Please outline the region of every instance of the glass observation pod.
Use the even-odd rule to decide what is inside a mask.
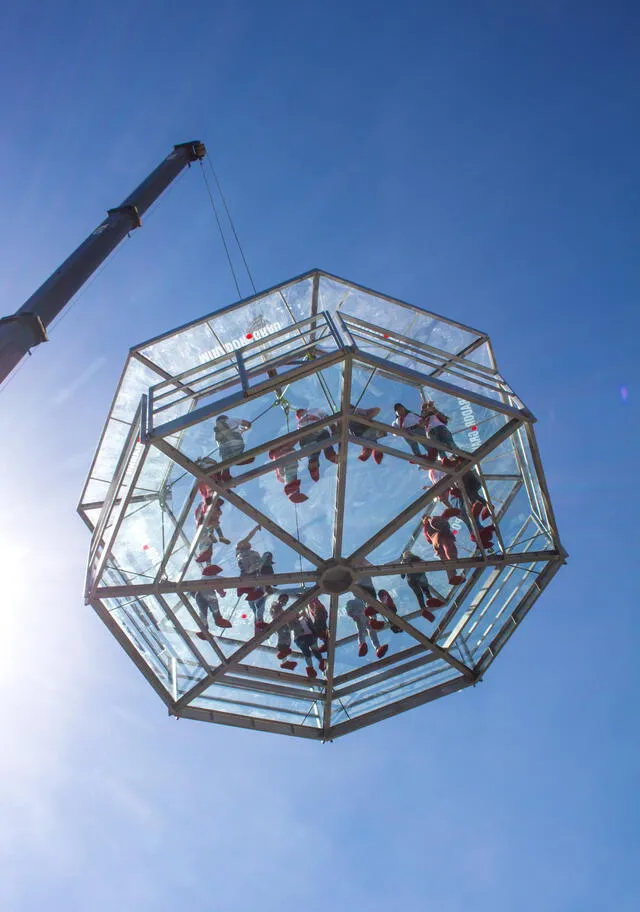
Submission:
[[[489,337],[478,330],[316,270],[132,348],[126,362],[78,509],[92,533],[85,597],[174,715],[326,741],[477,683],[565,560],[533,430],[534,417],[498,371]]]

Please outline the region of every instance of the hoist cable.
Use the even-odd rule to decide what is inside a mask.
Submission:
[[[203,176],[204,182],[220,233],[222,241],[238,295],[238,299],[242,297],[238,281],[224,233],[215,203],[202,161],[200,161],[201,172]]]
[[[219,180],[211,160],[210,155],[207,159],[226,213],[239,251],[252,287],[254,292],[257,292],[253,277],[248,265],[241,242],[238,235]]]

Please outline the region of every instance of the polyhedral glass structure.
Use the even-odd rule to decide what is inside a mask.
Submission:
[[[565,560],[533,431],[534,418],[498,371],[487,334],[316,270],[131,348],[78,509],[92,533],[86,588],[88,601],[174,715],[326,741],[476,683],[485,672]],[[312,627],[312,675],[297,637],[318,597],[329,613],[324,636]],[[241,426],[244,452],[220,451],[215,437],[221,414],[250,424]],[[423,518],[448,516],[450,549],[423,534]],[[395,402],[424,417],[425,431],[393,426]],[[240,573],[235,546],[252,532],[250,550],[265,560]],[[411,575],[428,583],[430,602],[424,609],[401,555],[412,552]],[[440,423],[452,434],[444,442],[430,429]],[[206,552],[215,526],[229,544],[217,542]],[[282,653],[288,630],[290,654]]]

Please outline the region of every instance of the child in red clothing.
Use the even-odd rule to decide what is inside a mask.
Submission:
[[[223,500],[212,493],[206,485],[203,483],[198,487],[204,498],[196,508],[195,512],[196,526],[199,527],[205,524],[199,543],[199,552],[195,558],[196,562],[203,564],[202,574],[206,576],[212,576],[220,573],[222,568],[216,565],[212,564],[213,546],[217,541],[224,544],[230,544],[230,540],[223,535],[220,524]],[[203,490],[209,492],[203,495]]]
[[[458,557],[456,542],[448,520],[452,516],[459,515],[459,510],[447,509],[440,515],[423,517],[423,531],[427,540],[433,547],[436,554],[440,560],[456,561]],[[464,581],[465,576],[456,574],[455,569],[451,568],[447,572],[450,585],[456,585]]]
[[[318,443],[318,450],[310,455],[308,459],[308,470],[313,481],[318,481],[320,476],[320,451],[322,450],[328,461],[337,463],[337,455],[332,445],[327,445],[323,442],[331,438],[331,432],[326,428],[312,431],[299,438],[298,445],[302,448],[313,443]],[[300,429],[328,417],[326,412],[319,409],[312,410],[299,407],[296,411],[297,427]]]
[[[276,460],[289,454],[295,454],[283,464],[275,468],[276,477],[280,482],[284,484],[284,494],[294,503],[302,503],[308,499],[307,495],[300,492],[301,482],[298,477],[297,460],[293,443],[288,443],[272,449],[268,452],[269,459]]]
[[[326,652],[328,648],[328,640],[329,636],[328,627],[328,614],[327,610],[319,598],[314,598],[309,603],[304,613],[309,621],[313,632],[320,642],[319,649],[322,652]]]

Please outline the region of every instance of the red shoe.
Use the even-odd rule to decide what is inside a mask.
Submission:
[[[376,464],[381,464],[384,454],[382,451],[375,450],[373,453],[373,458]]]
[[[371,606],[367,606],[364,610],[365,615],[368,617],[375,617],[377,612],[376,613],[376,609]]]
[[[319,481],[320,475],[320,471],[319,462],[315,461],[314,462],[310,462],[308,468],[311,479],[315,482]]]
[[[311,666],[307,666],[306,671],[307,677],[310,679],[314,679],[317,677],[317,673],[313,667]]]
[[[232,623],[227,619],[223,617],[219,617],[215,622],[218,627],[227,629],[232,627]]]
[[[318,647],[320,652],[327,652],[328,650],[328,643],[326,639]]]
[[[292,650],[288,647],[285,648],[277,652],[277,659],[280,660],[284,660],[287,656],[291,654]]]
[[[325,672],[326,668],[326,660],[322,656],[319,661],[319,669],[321,672]]]
[[[383,605],[389,609],[397,613],[397,607],[394,601],[390,595],[386,590],[379,590],[378,596]]]
[[[298,492],[293,494],[289,495],[289,500],[293,503],[300,503],[304,502],[308,500],[308,496],[300,492]]]
[[[490,518],[490,511],[487,506],[483,506],[483,508],[481,512],[481,519],[484,520]]]
[[[359,657],[363,657],[367,654],[368,650],[368,647],[366,642],[362,642],[359,647],[358,654]]]
[[[286,661],[282,661],[280,667],[286,670],[293,671],[297,666],[297,662],[290,660]]]
[[[479,502],[475,501],[472,506],[472,514],[477,520],[479,516],[483,509],[483,505]]]
[[[334,464],[337,463],[338,459],[337,455],[333,447],[330,446],[324,449],[324,454],[327,460]]]
[[[211,560],[212,556],[212,547],[209,547],[204,550],[197,556],[196,555],[195,561],[199,563],[206,563]]]
[[[444,603],[441,599],[431,597],[427,599],[426,603],[429,608],[438,608],[443,607]]]
[[[200,631],[198,631],[196,635],[199,638],[202,640],[207,641],[208,638],[206,634]]]
[[[384,657],[388,650],[388,644],[384,644],[382,645],[381,645],[377,648],[376,653],[378,659],[382,659]]]
[[[222,568],[216,565],[212,565],[205,567],[202,571],[202,575],[209,576],[214,576],[222,572]]]
[[[267,623],[263,621],[256,621],[255,624],[255,628],[256,632],[260,632],[264,630],[268,627]]]
[[[368,625],[370,629],[377,631],[384,629],[385,625],[382,621],[375,619],[370,619]]]
[[[368,460],[372,453],[372,449],[363,447],[361,453],[358,457],[359,460],[364,462]]]
[[[246,459],[237,463],[237,465],[245,465],[253,463],[255,461],[255,457],[250,457]]]
[[[426,619],[431,622],[435,622],[435,615],[431,612],[425,608],[421,610],[421,612],[422,616]]]
[[[462,575],[457,574],[449,578],[449,581],[450,585],[457,585],[465,581],[465,577]]]

